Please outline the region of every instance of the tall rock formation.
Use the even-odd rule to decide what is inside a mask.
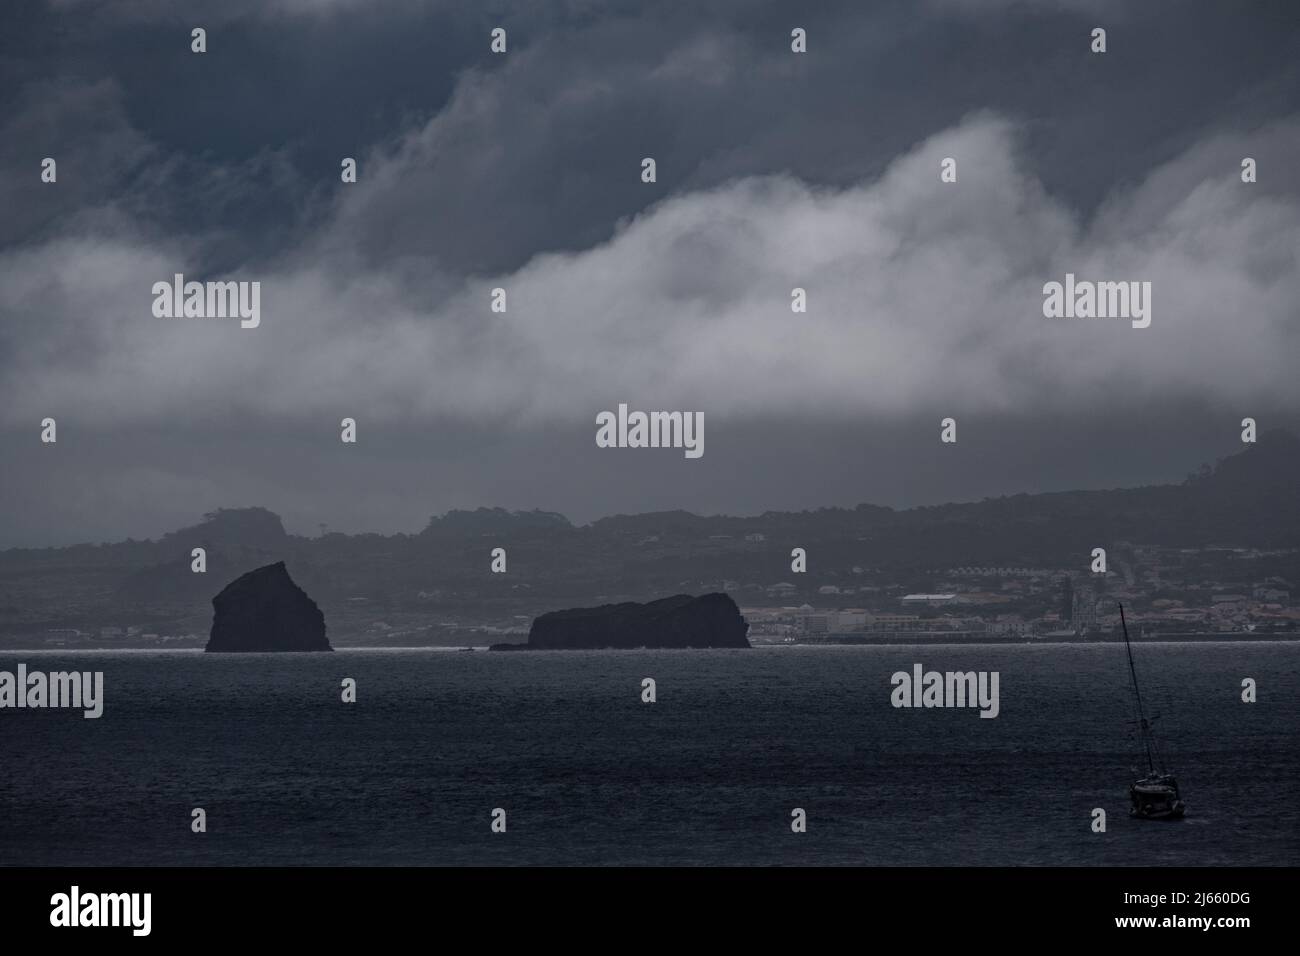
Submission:
[[[315,602],[292,581],[283,561],[247,572],[228,585],[213,599],[214,619],[206,652],[330,651],[323,614]]]

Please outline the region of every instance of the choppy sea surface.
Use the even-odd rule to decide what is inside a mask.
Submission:
[[[0,710],[0,865],[570,864],[1093,865],[1294,865],[1300,862],[1300,643],[1144,644],[1134,649],[1144,694],[1189,811],[1181,823],[1131,821],[1126,790],[1138,757],[1124,648],[1118,645],[770,647],[741,651],[476,652],[347,650],[315,655],[209,655],[191,651],[0,652],[0,670],[103,670],[105,708],[97,721],[65,710]],[[920,662],[927,670],[998,671],[1000,714],[983,720],[976,709],[907,709],[890,706],[890,675]],[[206,810],[207,833],[191,833],[191,810]],[[1256,680],[1258,702],[1242,703],[1242,679]],[[341,702],[341,681],[357,681],[357,703]],[[806,810],[807,832],[791,832],[791,810]],[[506,833],[491,832],[492,809],[506,810]],[[642,679],[656,681],[657,702],[642,703]],[[1106,833],[1090,829],[1096,807],[1107,810]]]

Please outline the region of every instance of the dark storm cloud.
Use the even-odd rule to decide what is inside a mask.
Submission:
[[[223,205],[179,199],[191,228],[241,229],[251,255],[266,256],[268,228],[281,249],[293,246],[317,227],[315,199],[333,194],[342,155],[363,159],[363,181],[343,198],[357,253],[376,258],[419,257],[454,271],[494,272],[516,268],[538,250],[582,249],[611,235],[615,223],[673,191],[704,188],[744,175],[787,172],[809,182],[845,185],[876,174],[897,154],[976,109],[992,109],[1028,124],[1027,156],[1050,190],[1083,209],[1189,147],[1204,129],[1224,124],[1245,129],[1295,108],[1294,19],[1286,3],[1254,4],[1249,15],[1224,3],[1132,5],[975,3],[683,4],[379,3],[314,0],[221,4],[65,0],[16,33],[31,55],[15,54],[13,89],[35,79],[109,77],[120,86],[131,129],[166,154],[228,166],[275,154],[291,165],[292,177],[244,176],[247,202]],[[1087,31],[1100,14],[1112,25],[1111,51],[1102,59],[1087,53]],[[639,188],[636,163],[653,152],[664,170],[658,189]],[[188,53],[188,27],[209,23],[210,52],[199,58]],[[787,55],[791,25],[808,28],[812,51],[804,58]],[[487,31],[499,23],[511,31],[511,55],[493,57]],[[105,187],[117,193],[131,185],[119,177]]]
[[[1051,191],[1086,213],[1117,185],[1133,182],[1192,146],[1204,130],[1224,125],[1243,130],[1295,109],[1296,70],[1287,31],[1260,31],[1270,11],[1250,19],[1219,8],[1143,18],[1120,28],[1103,72],[1085,43],[1092,21],[1076,14],[1013,16],[991,4],[980,16],[965,7],[917,20],[915,5],[834,5],[814,11],[752,5],[707,18],[690,10],[573,24],[524,37],[519,51],[504,61],[478,63],[432,120],[368,155],[368,178],[344,197],[342,215],[355,248],[375,259],[414,255],[455,270],[484,273],[515,268],[537,251],[582,249],[610,236],[615,224],[670,192],[709,188],[742,176],[784,172],[811,183],[845,186],[879,174],[896,155],[975,110],[992,109],[1026,125],[1025,160]],[[789,27],[797,23],[810,31],[810,55],[788,56]],[[646,189],[637,179],[639,160],[653,154],[662,172],[659,185]]]
[[[10,101],[0,123],[0,193],[0,248],[10,244],[33,243],[48,235],[56,222],[66,229],[91,228],[97,215],[113,208],[133,173],[158,153],[146,136],[128,124],[117,83],[106,78],[88,82],[56,78],[27,83],[19,97]],[[53,155],[61,165],[62,187],[51,190],[39,181],[40,160]]]
[[[555,507],[580,517],[660,507],[742,511],[870,500],[898,503],[1159,477],[1151,448],[1175,479],[1219,447],[1185,417],[1193,406],[1228,433],[1241,415],[1294,416],[1300,135],[1292,58],[1297,29],[1285,6],[1027,4],[946,0],[920,4],[496,4],[297,2],[226,4],[200,15],[181,4],[64,2],[21,22],[0,59],[0,201],[0,421],[12,456],[2,481],[25,508],[0,520],[0,543],[155,533],[219,505],[268,504],[305,532],[321,520],[341,529],[415,530],[434,509],[483,504]],[[595,413],[619,402],[706,411],[708,453],[698,464],[602,453],[592,445]],[[1067,271],[1155,282],[1153,328],[1052,324],[1041,317],[1041,284]],[[149,315],[151,283],[176,273],[263,281],[263,327],[160,321]],[[976,423],[963,467],[936,479],[926,451],[941,414]],[[1115,438],[1105,468],[1078,454],[1036,465],[1033,451],[1064,431]],[[365,455],[338,460],[337,420],[359,418]],[[1087,32],[1102,13],[1112,34],[1105,58],[1087,53]],[[1162,423],[1162,443],[1126,448],[1141,421]],[[207,21],[211,53],[188,53],[188,26]],[[42,416],[60,419],[58,448],[33,442]],[[1261,182],[1243,187],[1236,174],[1241,155],[1260,159]],[[938,160],[960,156],[960,186],[938,184]],[[488,30],[510,29],[510,55],[488,53]],[[39,159],[59,156],[59,185],[39,183]],[[808,28],[810,54],[789,54],[790,26]],[[360,183],[338,183],[341,156],[360,159]],[[508,288],[510,313],[488,313],[489,289]],[[789,289],[809,289],[809,315],[790,314]],[[660,183],[639,183],[639,160],[656,156]],[[859,452],[895,446],[885,465]]]

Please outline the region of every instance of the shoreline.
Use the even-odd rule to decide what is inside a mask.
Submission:
[[[836,641],[819,641],[784,643],[760,642],[745,648],[714,647],[710,648],[575,648],[569,649],[529,648],[523,643],[508,649],[536,653],[656,651],[672,650],[685,652],[758,650],[762,649],[871,647],[938,647],[961,648],[1019,646],[1109,645],[1122,644],[1122,640],[1068,639],[953,641],[935,640],[920,641],[892,640],[840,642]],[[72,655],[92,653],[131,653],[194,654],[223,658],[257,655],[292,657],[319,652],[253,651],[206,655],[203,647],[88,646],[84,647],[0,647],[0,655],[31,654]],[[1228,644],[1232,645],[1300,643],[1300,635],[1236,637],[1183,635],[1177,637],[1137,640],[1134,645],[1177,644]],[[487,652],[494,649],[489,645],[404,645],[382,646],[354,645],[333,647],[334,652],[427,652],[432,653]]]

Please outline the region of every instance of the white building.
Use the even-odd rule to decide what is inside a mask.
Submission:
[[[943,594],[913,594],[905,595],[900,602],[905,606],[915,606],[922,605],[934,607],[956,603],[957,597],[956,593],[945,593]]]

